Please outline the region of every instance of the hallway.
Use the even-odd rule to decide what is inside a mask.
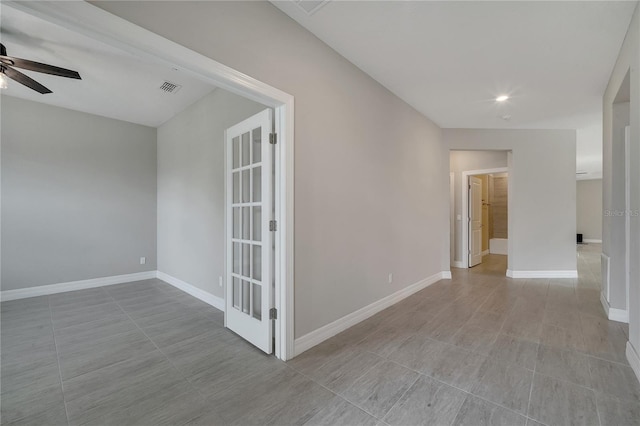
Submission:
[[[505,277],[506,256],[487,255],[482,264],[470,269],[452,269],[452,282],[441,281],[313,349],[290,362],[291,366],[388,424],[545,424],[630,425],[640,423],[640,386],[625,358],[628,325],[606,320],[599,300],[600,244],[578,246],[579,279],[547,279],[515,280]]]
[[[222,313],[157,279],[2,303],[2,424],[202,424],[302,424],[477,425],[484,424],[529,425],[547,424],[628,425],[640,423],[640,386],[625,359],[626,325],[607,321],[600,305],[598,283],[599,245],[579,246],[579,280],[515,280],[504,277],[505,257],[492,255],[483,265],[467,270],[453,269],[453,281],[440,281],[286,363],[264,355],[222,327]]]

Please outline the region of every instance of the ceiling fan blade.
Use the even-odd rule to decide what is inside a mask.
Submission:
[[[36,91],[42,94],[52,93],[53,92],[46,87],[29,77],[5,65],[2,65],[3,71],[6,76]]]
[[[8,65],[19,68],[32,71],[54,75],[68,78],[81,79],[81,77],[78,72],[71,70],[37,62],[8,56],[0,55],[0,59]]]

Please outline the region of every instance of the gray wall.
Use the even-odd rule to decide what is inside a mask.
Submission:
[[[412,284],[449,268],[448,148],[442,142],[442,130],[267,2],[190,2],[187,8],[183,2],[133,2],[96,2],[99,6],[139,25],[295,96],[295,336],[299,337]],[[394,283],[388,284],[388,273],[393,273]]]
[[[2,182],[2,291],[138,272],[156,270],[156,129],[10,97],[1,96]],[[139,265],[139,258],[145,256],[147,261],[145,265]]]
[[[225,234],[224,211],[224,133],[226,129],[266,108],[221,89],[217,89],[189,107],[158,128],[158,270],[195,286],[220,298],[224,298],[224,289],[219,286],[218,277],[224,275],[224,242]]]
[[[462,261],[462,221],[457,219],[459,214],[462,218],[462,171],[491,169],[507,167],[507,151],[450,151],[450,170],[454,173],[455,187],[455,200],[454,211],[455,225],[454,240],[450,243],[455,246],[455,261]]]
[[[576,183],[577,188],[576,192],[577,224],[577,233],[583,233],[583,239],[602,240],[602,221],[603,217],[602,200],[602,179],[594,179],[590,180],[578,180]]]
[[[451,150],[511,150],[509,169],[509,197],[511,201],[509,207],[509,269],[513,271],[555,271],[576,270],[576,248],[575,244],[576,222],[576,160],[576,132],[571,130],[496,130],[474,129],[444,129],[444,136]]]
[[[613,103],[627,73],[631,68],[630,81],[631,175],[631,212],[630,253],[630,263],[629,274],[631,278],[629,289],[629,336],[630,350],[634,352],[637,358],[640,353],[640,215],[636,214],[640,211],[640,73],[640,8],[636,7],[629,29],[613,70],[603,98],[603,197],[605,210],[616,209],[616,200],[625,187],[613,176],[616,170],[623,167],[615,153],[616,139],[616,130]],[[612,229],[615,218],[605,216],[603,223],[603,252],[611,256],[612,275],[624,273],[618,266],[614,272],[614,256],[625,253],[624,239],[617,239]],[[623,291],[624,281],[618,280],[615,284],[613,279],[611,291]],[[636,372],[640,378],[640,372]]]

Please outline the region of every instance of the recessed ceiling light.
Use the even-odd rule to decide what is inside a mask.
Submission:
[[[502,96],[498,96],[496,99],[497,102],[503,102],[509,99],[509,96],[507,95],[500,95]]]

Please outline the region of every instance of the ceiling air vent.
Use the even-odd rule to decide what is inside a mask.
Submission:
[[[331,0],[292,0],[309,16],[311,16],[327,3]]]
[[[180,90],[182,86],[168,81],[166,81],[158,88],[161,90],[167,93],[175,93]]]

